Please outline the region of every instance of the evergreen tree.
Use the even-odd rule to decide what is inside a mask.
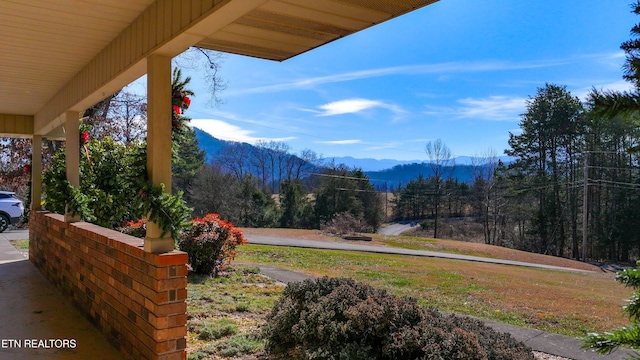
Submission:
[[[238,226],[253,227],[276,227],[280,218],[280,213],[274,199],[267,193],[259,189],[257,185],[257,179],[249,175],[243,179],[240,185],[240,202],[241,212]]]
[[[200,149],[196,136],[196,132],[192,128],[188,128],[179,135],[173,143],[175,154],[172,160],[172,171],[173,175],[172,182],[174,192],[182,191],[186,194],[192,194],[191,190],[196,176],[202,169],[204,165],[205,152]],[[193,199],[188,195],[186,199],[190,204],[197,199]]]
[[[194,92],[187,88],[192,78],[186,77],[183,81],[181,72],[179,68],[175,68],[173,72],[172,87],[172,105],[173,109],[172,116],[172,172],[173,176],[172,181],[172,188],[173,192],[177,192],[181,191],[187,194],[187,202],[192,203],[195,199],[188,198],[193,192],[189,191],[193,184],[195,177],[202,168],[204,164],[205,152],[200,149],[195,131],[187,125],[191,119],[183,115],[190,105],[191,101],[190,96],[194,96]]]
[[[626,54],[626,60],[623,66],[623,78],[633,84],[635,88],[630,91],[601,91],[594,89],[590,95],[593,106],[593,110],[596,115],[611,118],[620,115],[633,115],[637,118],[640,113],[640,24],[636,24],[631,30],[632,39],[622,43],[620,47]],[[640,16],[640,1],[635,1],[632,5],[632,12]],[[635,149],[640,151],[640,148]]]
[[[305,219],[306,209],[309,205],[309,202],[306,197],[301,181],[297,179],[293,179],[283,181],[280,186],[280,206],[282,213],[280,220],[280,226],[286,228],[297,228],[309,226],[309,219]]]
[[[315,191],[315,222],[314,227],[318,227],[323,224],[331,220],[336,214],[345,213],[350,213],[355,219],[364,220],[369,227],[374,231],[380,226],[380,222],[382,218],[382,208],[381,203],[377,195],[366,174],[360,169],[350,170],[344,164],[329,166],[323,174],[320,185]]]
[[[421,175],[420,174],[416,180],[410,180],[404,187],[400,186],[395,194],[394,202],[394,215],[399,218],[404,219],[420,219],[426,217],[431,208],[431,199],[435,191],[430,181]]]
[[[536,208],[533,217],[533,225],[531,229],[531,235],[538,243],[533,247],[541,252],[563,256],[567,244],[568,206],[574,206],[578,198],[573,198],[573,204],[568,204],[566,200],[567,188],[576,177],[578,159],[575,155],[583,146],[580,135],[584,132],[581,129],[583,110],[580,100],[571,96],[565,87],[547,84],[538,90],[536,96],[527,101],[527,110],[519,124],[523,132],[519,135],[510,134],[509,144],[511,149],[505,150],[507,154],[517,159],[510,167],[524,175],[524,183],[520,183],[519,187],[530,186],[536,195]]]
[[[636,269],[628,269],[617,273],[616,278],[617,281],[635,290],[627,305],[623,307],[623,311],[628,314],[631,325],[608,331],[603,334],[593,333],[588,334],[585,341],[585,348],[595,348],[601,354],[607,354],[622,346],[628,346],[636,349],[640,349],[640,270]],[[635,266],[640,267],[640,260]],[[634,357],[630,359],[636,359],[639,357]],[[640,358],[640,354],[636,353],[637,354]]]

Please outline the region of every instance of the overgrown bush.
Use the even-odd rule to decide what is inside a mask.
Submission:
[[[217,275],[223,268],[225,264],[229,264],[235,257],[236,253],[236,246],[247,242],[240,230],[234,227],[231,223],[221,219],[218,214],[207,214],[206,216],[192,220],[190,227],[180,233],[178,240],[178,245],[179,249],[188,253],[190,266],[195,273]]]
[[[349,212],[343,212],[334,215],[330,221],[326,222],[320,226],[320,230],[328,234],[341,236],[342,235],[353,235],[359,233],[370,233],[374,231],[363,219],[357,218]]]
[[[357,282],[350,278],[324,278],[289,284],[269,315],[264,330],[267,350],[275,354],[286,354],[303,359],[410,359],[487,360],[534,359],[531,351],[526,345],[513,339],[510,335],[497,332],[478,321],[469,318],[443,315],[434,310],[421,308],[414,299],[397,297],[386,292]]]

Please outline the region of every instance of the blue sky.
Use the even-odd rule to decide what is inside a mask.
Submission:
[[[624,55],[619,48],[620,43],[630,38],[630,29],[640,18],[630,13],[630,0],[442,0],[434,4],[311,51],[281,63],[226,54],[220,74],[228,83],[226,90],[219,94],[224,103],[214,106],[201,73],[188,70],[196,96],[185,115],[193,118],[192,124],[219,138],[253,143],[259,139],[285,141],[295,153],[310,148],[325,157],[344,156],[381,159],[426,160],[424,148],[428,141],[442,139],[455,156],[484,154],[491,148],[500,156],[507,147],[508,132],[518,132],[520,116],[525,110],[525,101],[547,82],[566,86],[573,95],[583,98],[592,87],[621,90],[630,88],[621,78]]]

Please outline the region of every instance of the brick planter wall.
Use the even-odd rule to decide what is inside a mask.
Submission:
[[[62,215],[32,211],[30,219],[30,234],[29,251],[30,259],[50,281],[64,293],[107,337],[127,359],[160,359],[165,360],[186,359],[186,338],[187,254],[179,251],[163,254],[146,253],[142,249],[143,240],[85,222],[65,223]]]

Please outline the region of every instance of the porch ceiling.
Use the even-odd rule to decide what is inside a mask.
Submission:
[[[345,36],[437,1],[433,0],[191,0],[105,0],[0,0],[0,115],[36,115],[57,95],[94,59],[153,4],[167,8],[166,1],[177,11],[167,16],[182,14],[182,22],[192,22],[193,26],[181,35],[180,45],[169,49],[169,55],[174,56],[189,46],[196,45],[205,48],[249,56],[281,61]],[[195,17],[180,10],[188,4],[191,9],[214,5],[214,15]],[[220,12],[226,15],[215,16],[215,11],[226,7],[234,11]],[[136,75],[143,75],[146,69],[136,70]],[[111,84],[121,86],[127,83]]]
[[[232,53],[273,60],[282,61],[340,38],[432,3],[438,0],[270,0],[250,11],[197,44],[200,47]]]
[[[38,111],[93,58],[104,48],[146,8],[155,0],[0,0],[0,75],[0,114],[34,115]]]

